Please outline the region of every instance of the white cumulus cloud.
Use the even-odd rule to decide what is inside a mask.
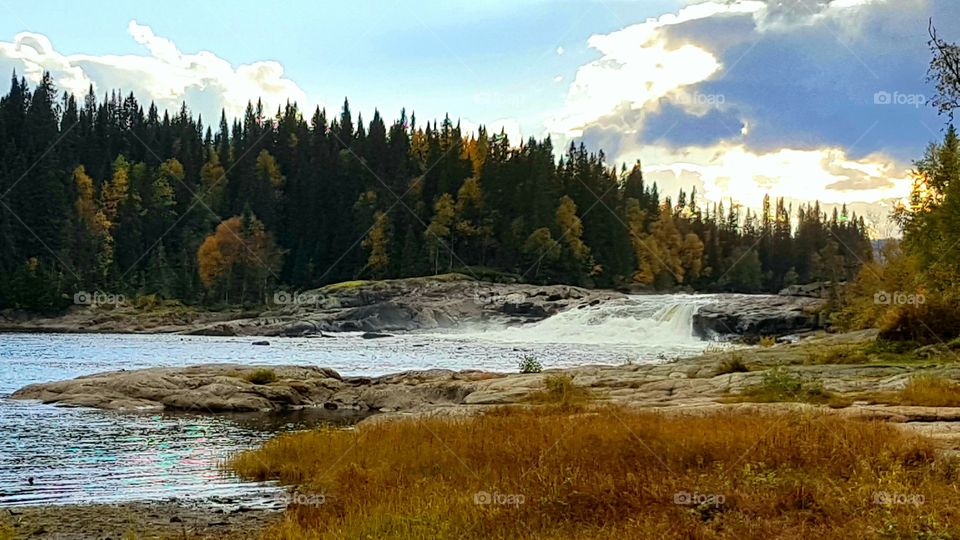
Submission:
[[[711,52],[692,44],[685,44],[678,47],[668,44],[659,31],[665,27],[724,14],[745,14],[761,12],[767,4],[757,1],[739,1],[725,4],[710,2],[688,6],[675,14],[671,13],[607,34],[590,36],[588,45],[603,54],[600,58],[580,67],[569,89],[563,111],[547,123],[549,131],[578,137],[586,124],[595,121],[626,104],[629,108],[640,109],[683,87],[703,82],[722,68],[721,64]]]
[[[32,82],[37,83],[45,70],[51,72],[58,88],[82,96],[91,85],[98,94],[118,88],[125,93],[133,92],[141,101],[155,101],[161,109],[177,110],[184,100],[194,111],[203,113],[209,122],[219,117],[221,107],[230,117],[241,116],[248,102],[261,98],[269,113],[287,101],[296,101],[303,107],[310,105],[305,92],[293,81],[285,77],[283,66],[276,61],[260,61],[234,67],[226,60],[209,51],[183,53],[173,41],[155,34],[150,27],[131,20],[128,30],[133,39],[146,50],[142,55],[107,55],[65,54],[57,51],[45,35],[27,32],[17,34],[11,43],[0,41],[0,67],[13,67]]]

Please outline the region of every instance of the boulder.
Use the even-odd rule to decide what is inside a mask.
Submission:
[[[704,339],[734,336],[749,338],[757,338],[767,336],[782,336],[815,330],[822,327],[820,312],[827,302],[817,298],[782,296],[763,296],[731,295],[722,301],[700,307],[693,317],[693,328],[696,335]]]

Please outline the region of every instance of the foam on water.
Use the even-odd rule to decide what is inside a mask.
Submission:
[[[708,345],[693,334],[693,318],[698,308],[715,300],[708,296],[676,295],[651,295],[630,297],[625,299],[563,312],[540,322],[506,328],[495,326],[455,334],[461,337],[502,343],[537,344],[566,343],[593,346],[633,346],[670,351],[678,346]]]

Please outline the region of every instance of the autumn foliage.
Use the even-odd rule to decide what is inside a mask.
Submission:
[[[197,253],[200,279],[207,290],[215,294],[226,302],[241,302],[263,300],[267,286],[279,271],[282,263],[282,254],[271,236],[264,228],[261,222],[250,214],[243,217],[235,216],[220,223],[213,234],[209,235],[200,246]]]

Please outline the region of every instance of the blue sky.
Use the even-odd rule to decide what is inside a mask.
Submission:
[[[425,118],[449,113],[469,117],[478,122],[511,116],[534,126],[548,110],[562,105],[566,87],[552,81],[557,75],[571,77],[578,66],[594,56],[585,43],[591,34],[616,30],[631,22],[657,16],[679,6],[674,0],[640,2],[540,0],[527,1],[481,0],[475,2],[366,0],[321,3],[298,0],[265,7],[264,2],[122,2],[103,7],[90,3],[57,0],[39,3],[16,3],[0,0],[0,36],[0,40],[11,40],[18,32],[31,31],[47,36],[60,53],[100,55],[143,54],[143,47],[131,38],[126,28],[132,19],[150,27],[156,35],[171,39],[182,52],[210,51],[235,65],[273,59],[283,64],[285,75],[301,86],[312,100],[337,107],[347,95],[360,111],[377,107],[392,117],[403,107],[420,111]]]
[[[924,80],[929,54],[926,45],[927,18],[933,17],[945,38],[960,41],[960,3],[953,0],[547,0],[410,1],[285,2],[274,7],[252,2],[81,3],[61,1],[22,3],[0,0],[0,71],[15,69],[33,79],[48,68],[62,88],[77,91],[93,82],[99,93],[117,87],[172,108],[183,99],[208,119],[224,107],[234,113],[258,94],[272,107],[288,99],[338,110],[344,95],[367,119],[375,106],[391,119],[403,107],[416,112],[421,122],[451,113],[471,129],[481,122],[524,136],[551,134],[559,145],[580,139],[593,149],[604,149],[611,162],[642,160],[650,177],[672,189],[694,185],[711,200],[730,197],[749,203],[767,193],[792,199],[817,198],[828,202],[869,203],[882,210],[909,190],[909,165],[942,130],[946,121],[924,103],[933,89]]]

